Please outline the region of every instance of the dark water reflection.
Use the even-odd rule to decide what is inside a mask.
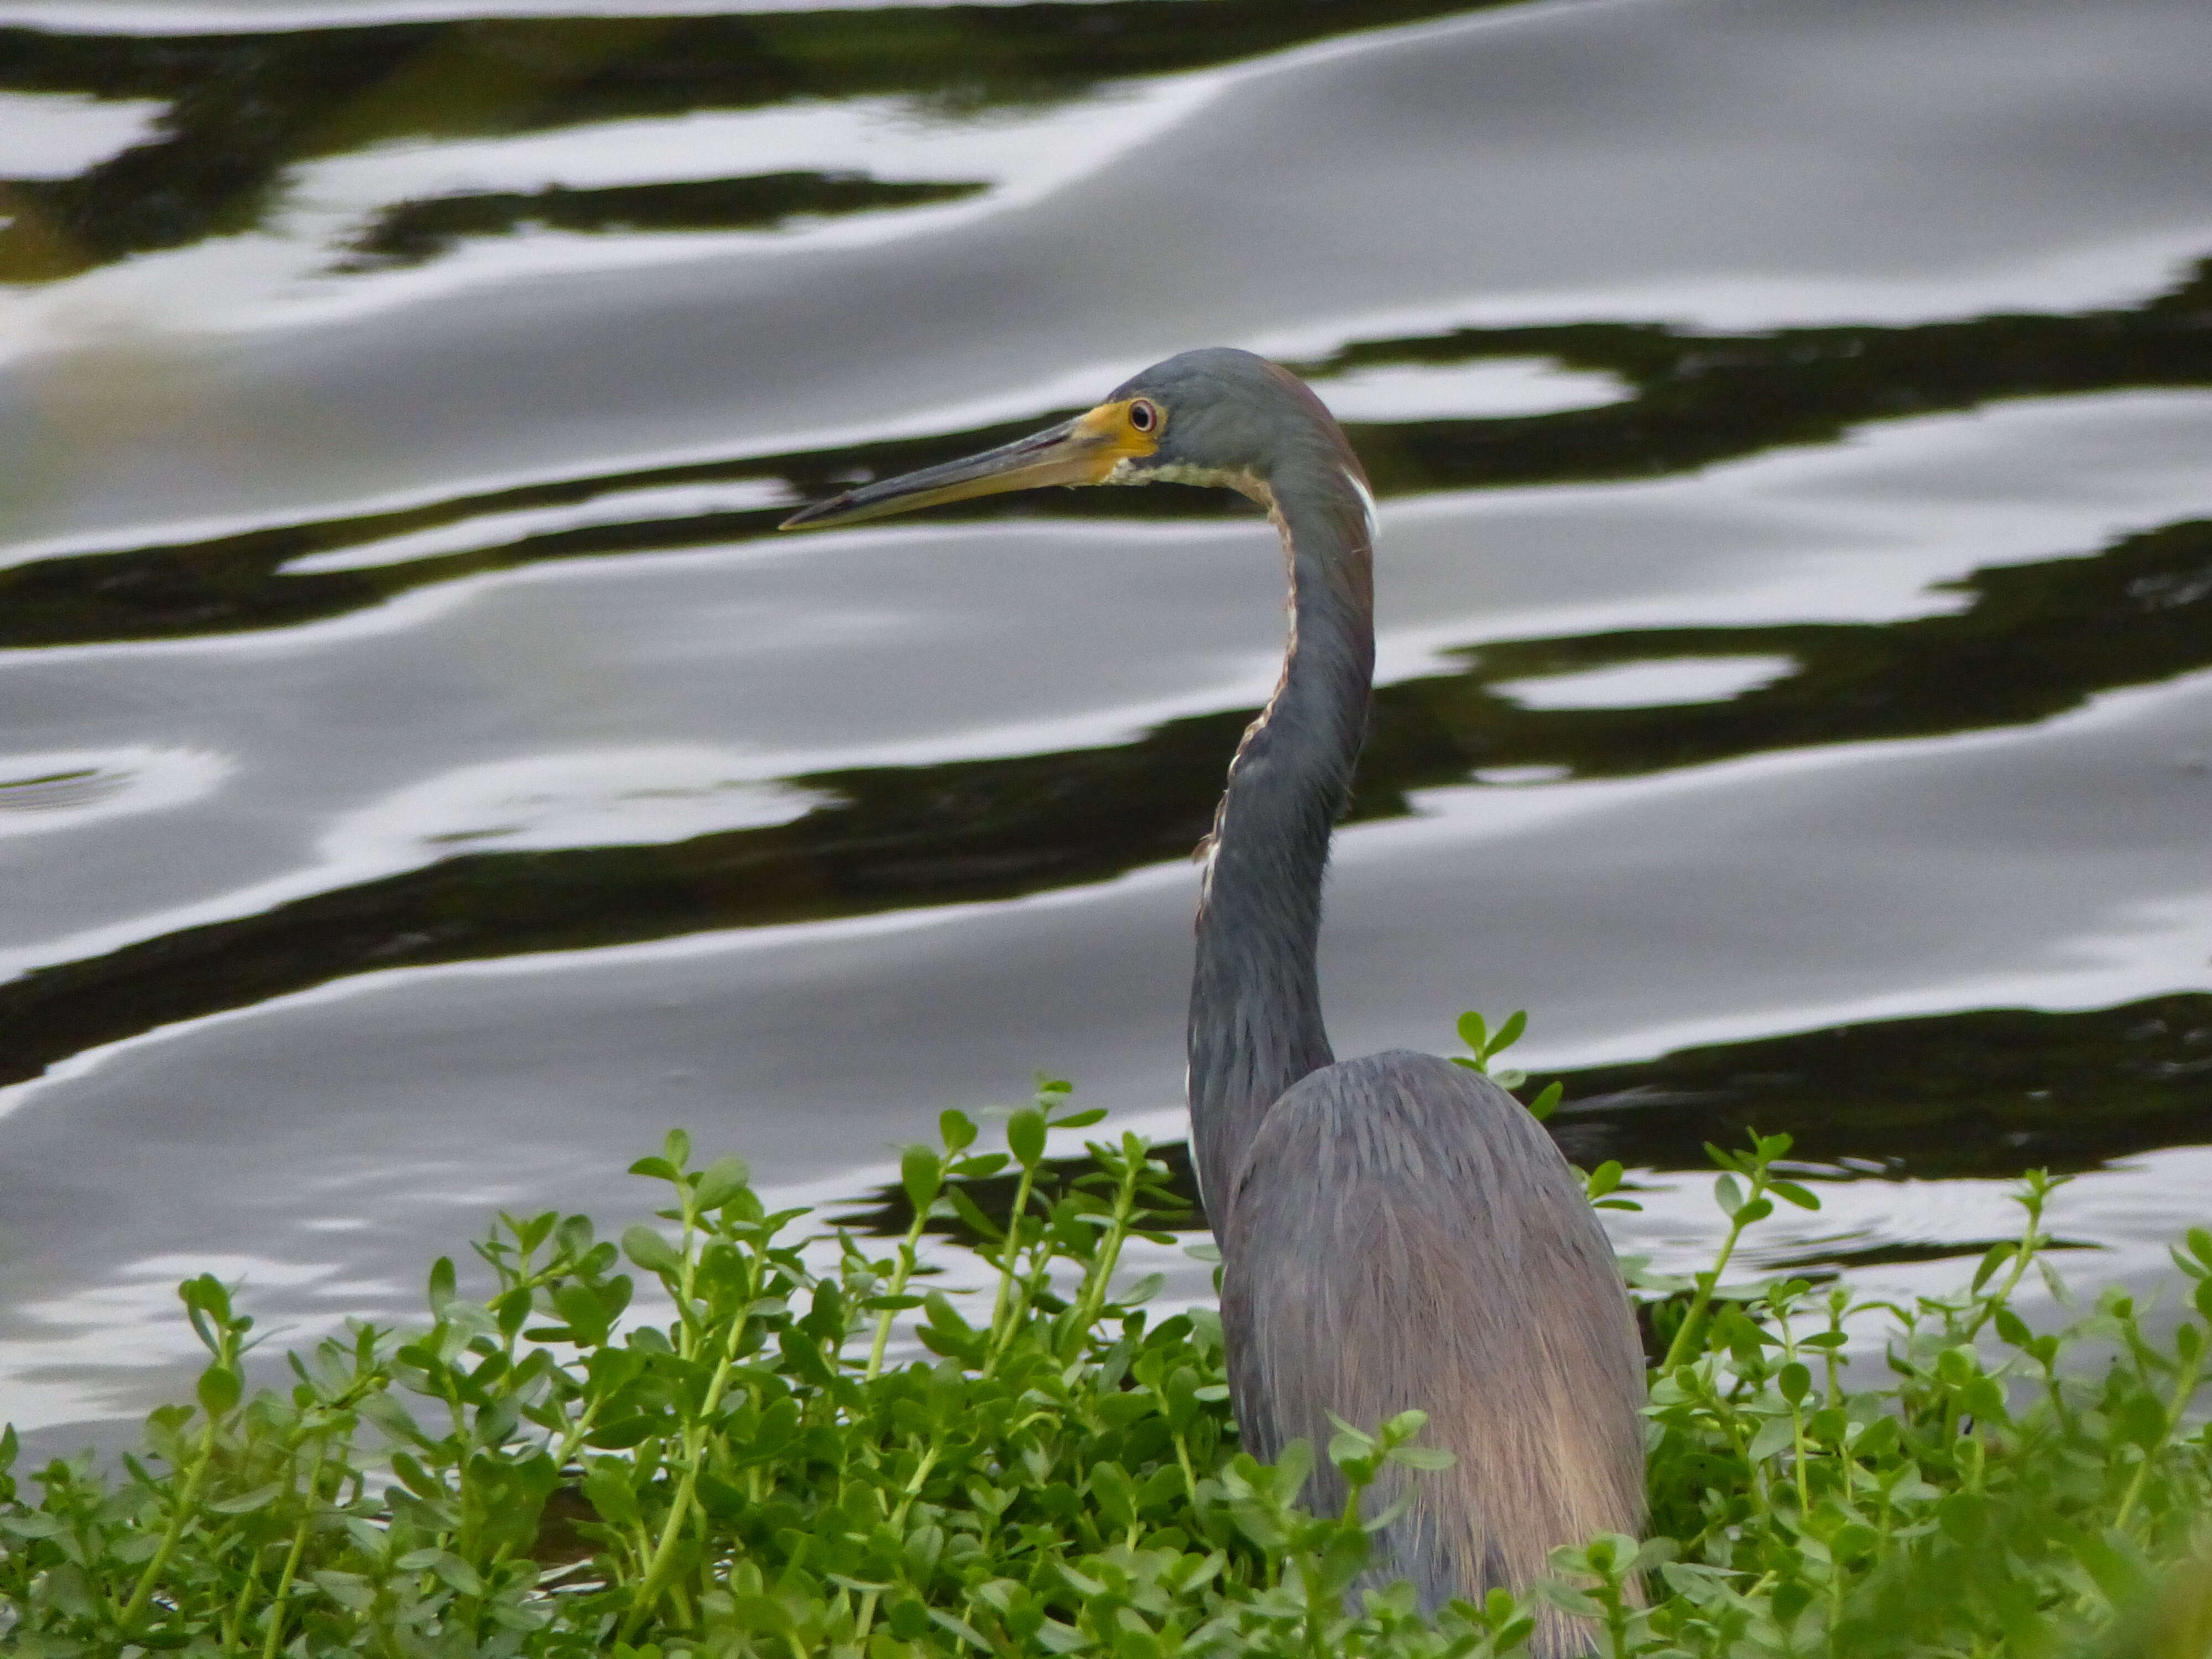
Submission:
[[[632,942],[714,928],[769,926],[1017,896],[1105,878],[1188,853],[1210,828],[1223,770],[1255,707],[1166,722],[1134,743],[1060,753],[805,775],[794,781],[825,799],[796,822],[654,846],[459,854],[417,871],[293,902],[238,920],[153,938],[104,957],[40,968],[0,989],[0,1085],[30,1079],[64,1057],[137,1033],[373,969]],[[1943,734],[2039,720],[2080,706],[2095,694],[2212,667],[2212,520],[2153,530],[2084,556],[1978,572],[1955,586],[1969,602],[1961,611],[1883,624],[1644,630],[1481,646],[1467,671],[1381,687],[1358,776],[1352,823],[1405,815],[1414,792],[1465,781],[1482,769],[1539,767],[1558,779],[1633,775],[1810,745]],[[1766,656],[1795,666],[1725,701],[1659,708],[1532,709],[1495,690],[1498,684],[1628,664]]]
[[[462,194],[399,204],[386,210],[350,244],[340,271],[421,264],[434,258],[463,239],[541,228],[590,233],[659,230],[774,229],[799,216],[861,212],[960,199],[988,190],[987,182],[889,182],[853,174],[783,173],[724,179],[581,190],[552,186],[535,191]]]
[[[1613,1158],[1634,1170],[1696,1171],[1709,1168],[1705,1145],[1741,1146],[1749,1133],[1791,1134],[1793,1161],[1806,1176],[1832,1179],[2016,1179],[2033,1169],[2080,1174],[2126,1156],[2201,1139],[2212,1119],[2212,996],[2193,994],[2075,1014],[2002,1010],[1845,1027],[1680,1051],[1651,1061],[1543,1076],[1567,1091],[1551,1127],[1563,1148],[1587,1168]],[[1958,1240],[1942,1245],[1885,1244],[1790,1258],[1794,1266],[1839,1267],[1975,1255],[1990,1241]],[[840,1223],[883,1235],[903,1234],[914,1218],[900,1186],[890,1182],[876,1190],[872,1205],[841,1214]],[[1198,1231],[1206,1220],[1183,1143],[1157,1147],[1188,1210],[1170,1224]],[[969,1183],[988,1213],[1004,1213],[1014,1196],[1011,1176]],[[930,1231],[975,1242],[956,1216],[932,1219]],[[1064,1179],[1086,1167],[1073,1158],[1055,1166]]]
[[[157,137],[66,180],[0,179],[0,198],[15,222],[0,231],[0,282],[51,280],[127,256],[239,231],[270,211],[285,168],[307,160],[394,142],[540,131],[671,113],[757,108],[810,99],[890,96],[923,100],[944,113],[969,114],[1079,98],[1106,80],[1224,64],[1357,28],[1480,9],[1422,0],[1181,0],[1166,17],[1151,0],[1106,0],[1100,4],[835,10],[737,17],[478,19],[249,36],[178,36],[154,40],[0,30],[0,88],[171,101]],[[840,185],[729,179],[713,217],[708,191],[641,186],[623,202],[560,200],[547,221],[583,229],[752,225],[801,212],[847,211],[917,199]],[[521,210],[514,197],[462,195],[392,205],[362,237],[362,251],[430,258],[424,237],[495,230]]]
[[[1327,392],[1334,378],[1388,365],[1455,366],[1534,359],[1613,377],[1635,395],[1606,406],[1521,417],[1350,423],[1377,495],[1656,477],[1680,473],[1787,446],[1832,442],[1865,422],[1972,409],[2002,399],[2142,388],[2212,386],[2212,259],[2185,283],[2138,307],[2071,316],[2002,316],[1907,328],[1826,328],[1718,336],[1650,324],[1463,330],[1433,337],[1360,343],[1300,367]],[[29,562],[0,573],[0,647],[147,639],[290,624],[369,606],[422,585],[538,560],[722,544],[771,531],[792,502],[1006,442],[1066,409],[1022,420],[917,439],[538,483],[374,515],[284,525],[179,546],[126,548]],[[1070,492],[945,509],[945,518],[1224,516],[1249,510],[1218,492],[1158,485],[1144,492]],[[363,248],[393,253],[478,211],[519,221],[532,198],[483,196],[396,208]],[[767,495],[761,507],[624,521],[620,492],[708,483],[752,485]],[[492,532],[457,551],[339,571],[286,569],[477,519]],[[501,515],[608,501],[588,526],[502,539]],[[564,202],[622,192],[564,192]]]
[[[1105,389],[1104,357],[1231,337],[1292,361],[1344,414],[1383,501],[1382,669],[1323,963],[1341,1048],[1444,1042],[1457,1007],[1529,1006],[1570,1153],[1639,1170],[1652,1207],[1621,1236],[1662,1258],[1702,1247],[1702,1144],[1787,1129],[1831,1207],[1765,1259],[1930,1285],[2007,1224],[1995,1184],[2039,1166],[2081,1175],[2060,1231],[2142,1283],[2212,1169],[2212,118],[2184,64],[2212,28],[2197,8],[1870,4],[1823,20],[1758,0],[1487,6],[1210,0],[608,17],[106,26],[21,0],[0,43],[0,428],[22,460],[0,507],[0,1407],[52,1425],[143,1407],[169,1365],[164,1283],[212,1259],[299,1328],[405,1310],[429,1222],[442,1248],[494,1204],[620,1205],[610,1171],[677,1118],[809,1199],[866,1193],[890,1142],[1042,1063],[1171,1135],[1189,850],[1208,828],[1224,763],[1273,677],[1273,551],[1238,501],[1176,486],[1030,496],[842,538],[775,539],[792,501],[1006,440]],[[138,108],[139,128],[43,169],[11,162],[9,134]],[[853,1224],[904,1225],[889,1188]]]

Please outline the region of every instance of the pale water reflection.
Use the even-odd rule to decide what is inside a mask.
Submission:
[[[154,100],[109,100],[76,94],[0,92],[0,151],[8,175],[17,178],[66,179],[92,167],[150,137],[167,105]]]
[[[1395,364],[1361,369],[1313,381],[1332,411],[1343,422],[1389,422],[1485,418],[1542,414],[1627,400],[1635,390],[1612,375],[1569,369],[1547,360],[1507,358],[1455,364]]]
[[[1583,672],[1492,683],[1492,692],[1530,709],[1626,708],[1723,701],[1771,684],[1789,673],[1797,665],[1787,657],[1748,656],[1745,657],[1696,657],[1621,665]]]
[[[133,745],[112,750],[0,755],[0,838],[49,835],[82,830],[105,821],[181,807],[210,794],[235,769],[234,761],[223,756],[200,750]]]

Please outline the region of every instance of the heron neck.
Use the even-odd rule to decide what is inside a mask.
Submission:
[[[1322,1014],[1316,969],[1322,888],[1333,824],[1345,809],[1366,724],[1374,659],[1370,511],[1348,472],[1340,491],[1303,499],[1275,495],[1271,514],[1282,537],[1290,581],[1290,629],[1282,675],[1273,695],[1240,743],[1218,811],[1197,921],[1196,961],[1188,1024],[1188,1085],[1194,1162],[1214,1229],[1224,1225],[1233,1177],[1267,1111],[1291,1084],[1334,1060]]]

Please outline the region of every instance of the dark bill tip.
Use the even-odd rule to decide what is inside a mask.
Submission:
[[[849,508],[854,503],[854,490],[848,489],[824,500],[811,503],[793,513],[778,525],[779,531],[787,531],[804,527]]]

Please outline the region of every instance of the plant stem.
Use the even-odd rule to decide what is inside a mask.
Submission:
[[[1731,1226],[1711,1271],[1696,1275],[1697,1287],[1692,1304],[1658,1368],[1662,1375],[1672,1371],[1693,1350],[1693,1339],[1702,1340],[1704,1321],[1714,1291],[1740,1238],[1745,1224],[1732,1217]],[[1759,1195],[1762,1183],[1753,1183],[1743,1208]]]
[[[2021,1200],[2027,1212],[2027,1222],[2005,1282],[1996,1292],[1983,1299],[1981,1309],[1962,1334],[1970,1340],[1999,1306],[2006,1305],[2035,1254],[2043,1205],[2041,1194],[2032,1191],[2028,1197]]]
[[[698,1314],[694,1297],[698,1254],[693,1244],[700,1219],[696,1207],[696,1188],[687,1182],[682,1184],[682,1230],[678,1309],[682,1325],[681,1352],[684,1358],[696,1358],[702,1339]],[[742,1314],[738,1323],[744,1323]]]
[[[259,1564],[258,1552],[249,1555],[247,1572],[229,1612],[223,1620],[222,1635],[222,1654],[228,1656],[236,1653],[238,1632],[244,1621],[246,1607],[258,1584]]]
[[[915,1254],[927,1218],[926,1211],[916,1215],[901,1247],[889,1294],[893,1297],[902,1295],[915,1261]],[[885,1309],[879,1311],[875,1334],[863,1377],[872,1379],[879,1375],[894,1318],[894,1310]]]
[[[1796,1483],[1800,1505],[1800,1517],[1809,1517],[1812,1509],[1809,1494],[1809,1462],[1804,1433],[1803,1415],[1799,1405],[1793,1402],[1790,1407]]]
[[[1185,1478],[1187,1496],[1194,1504],[1197,1498],[1194,1475],[1185,1437],[1179,1431],[1172,1437],[1179,1464]]]
[[[1016,1276],[1015,1267],[1021,1224],[1025,1215],[1036,1172],[1034,1165],[1024,1164],[1018,1182],[1016,1197],[1011,1212],[999,1266],[1001,1276],[995,1302],[981,1376],[992,1376],[1006,1336],[1011,1334],[1011,1326],[1002,1332]]]
[[[263,1648],[263,1659],[274,1659],[279,1650],[287,1604],[286,1600],[311,1530],[315,1504],[319,1498],[319,1478],[328,1449],[327,1438],[319,1439],[307,1486],[307,1507],[298,1524],[271,1602],[269,1629]]]
[[[1091,1273],[1087,1274],[1073,1329],[1079,1337],[1097,1318],[1104,1299],[1129,1229],[1141,1166],[1133,1163],[1127,1167],[1117,1188],[1110,1223],[1100,1241]]]
[[[2153,1463],[2171,1437],[2172,1428],[2196,1391],[2204,1352],[2203,1345],[2183,1368],[2165,1413],[2165,1424],[2155,1443],[2144,1449],[2143,1457],[2130,1483],[2114,1520],[2115,1528],[2124,1528],[2148,1479]]]
[[[660,1535],[647,1563],[646,1573],[633,1596],[631,1609],[623,1623],[626,1638],[658,1601],[666,1585],[683,1528],[696,1500],[696,1492],[703,1456],[708,1422],[714,1417],[725,1391],[747,1319],[741,1311],[732,1322],[697,1419],[685,1429],[684,1471]],[[684,1281],[687,1301],[690,1285],[689,1249]]]
[[[167,1565],[191,1516],[199,1487],[211,1462],[216,1437],[216,1415],[209,1413],[202,1437],[200,1454],[175,1504],[161,1542],[143,1573],[118,1620],[126,1630],[135,1628],[149,1604],[155,1586]]]

